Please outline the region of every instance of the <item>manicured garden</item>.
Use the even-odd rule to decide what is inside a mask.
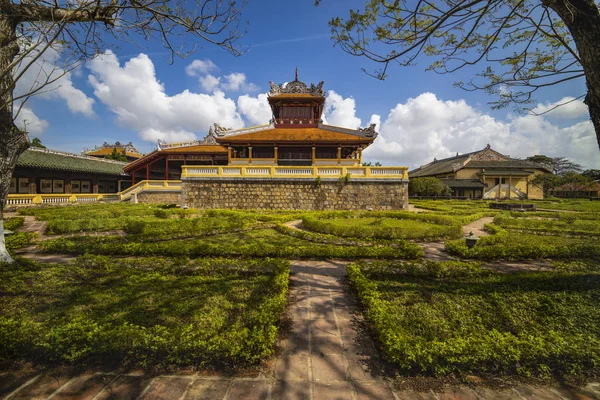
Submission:
[[[150,258],[120,259],[98,256],[84,256],[66,264],[40,264],[21,259],[17,264],[1,266],[0,293],[0,361],[33,361],[37,364],[62,364],[82,366],[169,366],[230,367],[254,364],[273,353],[280,317],[285,308],[288,285],[289,262],[282,260],[242,260],[218,258],[204,258],[191,261],[185,258]]]
[[[347,268],[350,282],[360,300],[372,332],[387,359],[403,374],[437,376],[489,375],[596,378],[600,371],[600,243],[600,202],[554,200],[536,202],[540,212],[509,212],[489,209],[489,202],[420,200],[412,204],[425,212],[273,212],[181,209],[166,206],[117,204],[22,209],[19,213],[47,221],[45,236],[36,239],[37,250],[79,257],[65,265],[37,263],[20,259],[17,264],[0,267],[0,361],[26,361],[47,364],[90,365],[232,367],[256,365],[273,353],[286,301],[290,259],[345,259],[355,261]],[[505,273],[487,268],[484,262],[521,261],[533,264],[542,259],[554,271]],[[485,228],[489,236],[481,237],[474,248],[466,247],[462,226],[484,217],[493,217]],[[426,262],[423,242],[444,241],[446,253],[463,261]],[[17,233],[6,240],[10,251],[29,245],[36,237],[30,233]],[[15,230],[24,223],[23,216],[5,221],[8,229]]]
[[[584,264],[564,265],[551,272],[523,272],[511,274],[498,273],[482,268],[478,263],[451,262],[359,262],[348,266],[349,278],[365,308],[365,314],[388,359],[398,367],[402,374],[446,375],[463,376],[469,375],[490,376],[504,375],[546,378],[595,377],[600,373],[600,269],[597,264],[590,266]]]

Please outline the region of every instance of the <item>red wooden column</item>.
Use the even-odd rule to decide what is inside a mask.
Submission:
[[[149,180],[149,171],[150,165],[149,163],[146,167],[146,180]]]
[[[168,180],[169,179],[168,170],[169,166],[168,157],[165,157],[166,164],[165,171],[165,180]]]
[[[132,187],[135,183],[135,170],[133,170],[131,174],[132,183]]]

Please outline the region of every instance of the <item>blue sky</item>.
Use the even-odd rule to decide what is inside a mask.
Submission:
[[[148,42],[139,47],[121,44],[99,59],[87,64],[68,76],[69,82],[55,93],[31,99],[24,114],[32,136],[37,136],[50,148],[78,152],[107,141],[133,142],[143,153],[155,148],[156,139],[181,140],[204,137],[211,122],[238,127],[268,122],[268,114],[264,94],[268,89],[270,80],[280,83],[293,80],[295,67],[299,67],[299,79],[307,83],[323,81],[328,92],[327,123],[355,128],[376,121],[380,136],[366,154],[367,158],[387,164],[417,166],[433,159],[475,150],[490,143],[493,148],[516,157],[525,157],[532,154],[565,155],[591,168],[600,168],[600,156],[584,105],[580,101],[543,117],[516,115],[509,109],[492,112],[487,103],[492,99],[484,92],[466,92],[453,86],[455,80],[467,80],[482,68],[476,66],[452,75],[440,75],[425,71],[429,60],[423,59],[414,67],[392,67],[386,80],[380,81],[365,74],[361,69],[374,70],[377,66],[367,60],[350,56],[332,44],[327,23],[333,16],[346,16],[350,8],[360,8],[365,1],[325,0],[316,8],[311,0],[295,1],[253,0],[245,7],[243,19],[249,21],[248,33],[239,43],[250,48],[243,56],[235,57],[214,46],[202,43],[195,54],[170,64],[168,54],[157,42]],[[546,90],[536,99],[543,105],[554,103],[565,97],[577,97],[585,92],[582,80]]]

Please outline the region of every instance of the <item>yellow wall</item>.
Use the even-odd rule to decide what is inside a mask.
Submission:
[[[480,178],[477,174],[482,170],[480,169],[469,168],[465,168],[456,172],[456,179],[480,179]]]

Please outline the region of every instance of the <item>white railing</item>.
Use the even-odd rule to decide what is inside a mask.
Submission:
[[[182,179],[194,177],[225,177],[229,176],[244,177],[298,178],[322,177],[331,178],[349,177],[359,179],[396,179],[408,180],[408,167],[356,167],[334,166],[322,167],[314,166],[310,167],[292,166],[237,166],[233,167],[225,166],[188,166],[184,165],[182,168]]]

